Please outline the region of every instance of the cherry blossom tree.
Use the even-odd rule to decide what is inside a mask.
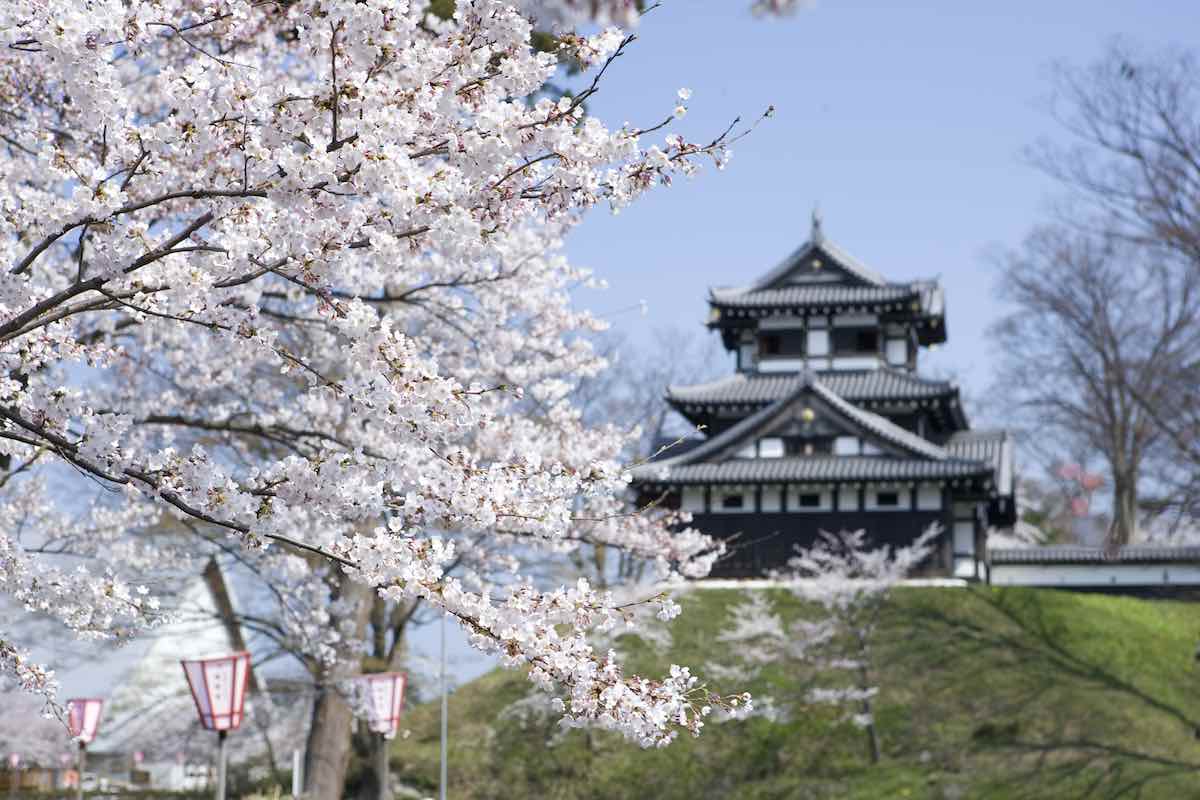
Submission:
[[[818,541],[789,561],[788,569],[775,576],[810,610],[788,625],[783,621],[764,592],[759,590],[733,609],[731,622],[719,639],[735,647],[741,664],[723,668],[727,677],[749,680],[766,664],[781,662],[804,663],[815,671],[814,685],[805,696],[806,703],[840,706],[846,709],[845,720],[864,731],[870,762],[878,763],[881,753],[873,706],[880,689],[874,659],[874,641],[880,618],[894,588],[927,558],[941,529],[934,524],[906,548],[870,547],[866,531],[822,532]],[[758,713],[775,715],[783,712],[773,697],[757,699]]]
[[[18,754],[21,758],[22,768],[34,765],[51,768],[59,767],[61,755],[72,753],[73,744],[58,723],[41,715],[41,704],[32,696],[12,694],[0,697],[5,702],[5,712],[0,717],[0,754]]]
[[[681,730],[697,733],[708,710],[744,702],[715,695],[680,665],[659,679],[626,675],[614,657],[594,651],[587,633],[626,624],[629,609],[586,581],[543,590],[525,574],[519,553],[601,543],[637,552],[667,577],[704,575],[721,547],[661,511],[629,509],[621,451],[630,433],[616,426],[588,427],[568,401],[571,383],[604,367],[582,335],[603,325],[574,306],[567,290],[592,278],[561,256],[561,234],[594,204],[620,209],[651,187],[728,159],[733,129],[699,144],[665,131],[687,98],[666,98],[664,120],[612,129],[585,113],[583,105],[633,38],[612,27],[590,36],[562,33],[560,52],[592,71],[575,97],[535,97],[557,68],[558,56],[532,49],[530,16],[496,0],[459,1],[449,19],[430,14],[427,2],[305,0],[254,3],[243,0],[18,0],[0,7],[0,264],[0,453],[8,465],[0,486],[0,591],[88,636],[128,635],[157,620],[156,602],[138,576],[171,556],[154,531],[180,523],[253,557],[291,609],[287,625],[307,650],[332,664],[362,633],[360,593],[401,604],[418,599],[457,618],[476,646],[562,693],[564,721],[617,729],[643,745],[665,745]],[[52,694],[52,678],[9,641],[1,641],[0,667],[29,690]],[[522,398],[537,398],[544,413],[528,415]]]
[[[869,550],[866,531],[823,533],[818,541],[789,562],[794,579],[792,589],[800,598],[816,603],[824,614],[815,620],[802,620],[797,623],[809,645],[807,658],[833,676],[829,686],[811,689],[809,701],[848,707],[847,719],[865,732],[871,763],[880,761],[880,744],[873,711],[873,700],[879,693],[873,662],[873,641],[882,611],[896,585],[928,556],[941,530],[934,524],[907,547],[893,548],[887,545]]]

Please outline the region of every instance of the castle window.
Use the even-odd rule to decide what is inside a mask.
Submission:
[[[833,349],[835,354],[849,355],[854,354],[874,354],[878,352],[879,346],[879,333],[877,328],[838,328],[833,330]]]
[[[721,501],[721,507],[724,509],[740,509],[744,507],[744,496],[740,495],[728,495],[723,497]]]
[[[898,492],[892,491],[882,491],[877,493],[876,498],[876,505],[879,507],[895,507],[899,505],[899,496]]]
[[[797,499],[799,508],[819,508],[821,505],[821,495],[816,493],[806,493],[804,494],[800,494]]]
[[[804,330],[780,330],[775,332],[765,333],[760,333],[758,337],[758,351],[761,357],[790,357],[803,356],[805,349],[804,345],[805,335]]]

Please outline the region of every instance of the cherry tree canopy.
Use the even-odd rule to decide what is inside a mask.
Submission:
[[[513,552],[588,542],[626,548],[655,563],[663,576],[705,574],[720,548],[696,531],[669,531],[675,517],[625,508],[627,474],[617,458],[628,431],[586,428],[565,399],[573,381],[603,367],[582,335],[600,323],[572,306],[569,290],[593,279],[559,254],[559,238],[582,210],[602,202],[617,210],[649,188],[728,157],[729,132],[701,145],[663,131],[688,97],[664,98],[664,122],[612,130],[585,113],[584,103],[631,37],[612,27],[592,36],[562,34],[559,54],[535,51],[528,12],[494,0],[459,1],[451,20],[436,16],[420,0],[15,0],[0,5],[0,457],[0,592],[89,636],[123,635],[155,621],[157,604],[137,576],[172,557],[150,532],[170,520],[224,534],[238,547],[269,559],[281,588],[302,596],[314,563],[341,570],[389,598],[421,598],[459,618],[478,647],[530,668],[533,681],[563,689],[565,722],[615,727],[642,744],[665,744],[682,729],[697,733],[710,706],[745,704],[707,691],[683,666],[656,680],[625,675],[613,656],[594,653],[585,635],[624,623],[628,612],[586,582],[552,591],[535,589]],[[53,680],[12,643],[0,639],[0,673],[52,698]],[[563,56],[593,70],[579,95],[560,99],[541,96]],[[321,601],[299,599],[294,625],[318,626]],[[337,639],[328,632],[299,630],[327,652]],[[448,576],[447,566],[466,559],[467,579]],[[679,609],[662,599],[665,618]]]

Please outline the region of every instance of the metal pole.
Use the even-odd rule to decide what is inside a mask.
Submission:
[[[215,796],[217,800],[225,800],[226,796],[226,745],[227,731],[221,729],[218,733],[217,781]]]
[[[292,793],[294,798],[299,798],[303,792],[304,781],[303,770],[303,759],[301,749],[294,749],[293,754],[292,787]]]
[[[446,800],[447,794],[447,753],[448,731],[448,709],[446,663],[446,620],[447,612],[444,611],[441,621],[440,662],[441,708],[440,761],[439,800]]]
[[[83,800],[84,794],[84,790],[83,786],[84,780],[84,772],[86,761],[86,744],[80,740],[78,748],[77,761],[77,790],[76,794],[77,800]]]
[[[390,783],[390,772],[388,739],[381,733],[378,738],[377,768],[377,778],[379,785],[379,791],[378,796],[379,800],[391,800]]]

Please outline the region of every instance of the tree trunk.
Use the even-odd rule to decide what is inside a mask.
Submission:
[[[338,800],[342,797],[351,751],[351,738],[354,719],[352,709],[336,690],[336,683],[361,673],[361,668],[356,659],[342,664],[323,680],[313,707],[312,720],[306,746],[304,773],[305,779],[304,797],[308,800]],[[361,637],[373,605],[372,589],[343,578],[343,598],[354,601],[356,635]]]
[[[872,705],[869,699],[863,699],[861,705],[862,713],[872,720],[864,727],[868,742],[868,755],[872,764],[878,764],[881,757],[879,739],[873,719]]]
[[[864,623],[854,624],[857,647],[856,657],[859,663],[858,673],[859,681],[859,689],[865,693],[870,691],[871,685],[869,666],[871,651],[865,632]],[[880,760],[880,748],[879,739],[875,724],[871,699],[868,694],[861,699],[861,711],[867,721],[864,730],[867,737],[869,759],[871,764],[878,764]]]
[[[1114,477],[1113,506],[1113,525],[1109,540],[1109,546],[1113,548],[1125,545],[1131,542],[1137,530],[1137,507],[1138,497],[1136,477],[1117,473]]]
[[[305,797],[314,800],[337,800],[341,797],[350,755],[350,734],[353,718],[351,708],[331,686],[320,690],[313,709],[312,721],[306,746],[305,769]]]

